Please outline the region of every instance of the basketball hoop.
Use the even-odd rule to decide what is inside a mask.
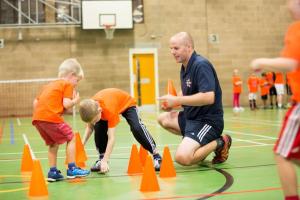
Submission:
[[[114,34],[115,28],[111,25],[104,25],[105,35],[106,33],[106,39],[110,40],[114,38]]]

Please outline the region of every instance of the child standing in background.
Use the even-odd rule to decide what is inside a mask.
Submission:
[[[45,85],[40,93],[34,101],[34,107],[32,123],[36,128],[48,147],[48,160],[50,168],[47,181],[52,182],[61,180],[64,178],[60,170],[57,169],[57,155],[59,147],[62,144],[67,143],[66,154],[68,161],[67,178],[71,178],[87,176],[90,172],[79,168],[75,165],[75,145],[73,132],[70,126],[66,123],[62,117],[63,113],[72,109],[73,106],[79,102],[79,93],[75,92],[75,88],[84,75],[81,66],[76,59],[66,59],[60,66],[58,75],[59,79]]]
[[[270,109],[273,109],[273,103],[275,100],[275,104],[277,108],[277,96],[276,89],[274,85],[275,79],[275,73],[271,71],[267,72],[266,74],[269,85],[269,89],[270,105]]]
[[[248,83],[249,97],[249,101],[250,109],[253,110],[257,109],[256,101],[257,97],[256,92],[257,94],[259,83],[259,79],[256,75],[255,73],[252,73],[248,79]]]
[[[284,76],[282,72],[277,71],[275,74],[276,78],[275,79],[275,87],[277,95],[277,104],[279,109],[283,108],[283,103],[284,87]]]
[[[267,79],[266,73],[262,73],[261,76],[262,76],[259,83],[260,86],[261,98],[263,102],[263,109],[267,109],[267,102],[269,91],[269,85]]]
[[[233,74],[232,80],[233,86],[233,111],[236,112],[242,111],[245,110],[241,107],[240,106],[240,95],[242,91],[242,82],[240,76],[238,74],[238,69],[234,69]]]

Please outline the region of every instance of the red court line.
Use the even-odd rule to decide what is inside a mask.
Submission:
[[[229,192],[225,192],[214,194],[201,194],[189,195],[177,196],[165,197],[149,198],[145,198],[141,200],[149,200],[166,199],[176,199],[193,198],[197,198],[206,197],[217,196],[230,195],[239,194],[252,193],[256,193],[268,191],[282,190],[282,188],[280,187],[271,187],[273,188],[268,188],[252,190],[245,190]]]

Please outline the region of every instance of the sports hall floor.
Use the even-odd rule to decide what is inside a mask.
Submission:
[[[233,139],[233,143],[228,162],[212,166],[209,161],[212,157],[208,157],[206,162],[190,167],[183,167],[175,163],[177,175],[175,178],[163,179],[158,177],[160,192],[143,193],[139,191],[141,176],[128,176],[126,172],[132,144],[136,142],[130,132],[125,120],[122,120],[117,129],[115,147],[110,162],[110,172],[105,175],[94,173],[85,178],[70,181],[66,180],[47,184],[49,194],[47,197],[38,199],[60,200],[107,199],[111,200],[118,199],[202,199],[254,200],[267,199],[274,200],[283,198],[282,191],[276,170],[276,166],[273,159],[272,148],[281,125],[281,120],[287,110],[265,110],[251,111],[247,109],[242,113],[234,114],[231,108],[225,108],[225,127],[224,132],[231,135]],[[9,118],[0,120],[3,129],[0,146],[0,199],[28,199],[29,175],[21,175],[20,168],[24,142],[21,134],[25,133],[37,158],[41,161],[45,178],[48,170],[47,149],[39,135],[31,124],[30,118]],[[156,123],[156,112],[142,111],[141,116],[144,122],[156,141],[161,152],[165,145],[169,145],[172,156],[181,138],[168,133]],[[92,136],[85,149],[89,159],[86,163],[88,167],[93,164],[97,156],[94,145]],[[58,167],[65,176],[66,173],[64,168],[65,152],[65,147],[63,146],[59,149]],[[65,118],[70,124],[74,123],[82,136],[84,125],[77,116],[74,122],[71,115]]]

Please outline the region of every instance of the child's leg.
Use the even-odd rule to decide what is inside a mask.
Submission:
[[[293,199],[297,198],[298,193],[297,192],[297,177],[294,164],[295,163],[299,166],[299,157],[300,135],[300,123],[299,119],[300,103],[297,103],[290,108],[286,113],[281,130],[279,136],[278,141],[276,142],[274,147],[275,157],[278,167],[278,171],[281,182],[284,192],[286,199]]]
[[[76,144],[75,143],[75,137],[73,137],[71,141],[67,142],[66,151],[67,156],[68,160],[67,159],[68,163],[67,176],[68,179],[72,179],[78,177],[83,177],[89,175],[90,171],[82,169],[76,166],[75,159]]]
[[[143,123],[142,124],[141,120],[138,115],[138,111],[136,107],[135,106],[129,108],[122,113],[122,116],[126,119],[135,138],[142,146],[152,154],[153,154],[154,166],[155,170],[158,171],[160,170],[160,167],[162,159],[156,147],[156,143],[155,142]]]
[[[263,99],[263,108],[266,108],[266,99]]]
[[[240,107],[240,93],[235,94],[237,95],[236,100],[236,106],[239,107]]]
[[[49,145],[48,152],[48,160],[50,168],[58,166],[57,165],[57,154],[59,146],[58,144],[52,144],[54,145]]]
[[[103,120],[101,120],[95,124],[94,131],[95,129],[94,139],[97,150],[99,153],[99,158],[100,160],[102,155],[102,158],[106,150],[108,139],[107,130],[108,132],[108,122]]]
[[[297,188],[297,176],[294,164],[290,161],[279,155],[275,155],[275,162],[276,160],[279,175],[283,189],[284,195],[287,197],[293,196],[297,196],[298,195]]]
[[[255,98],[253,101],[253,108],[256,109],[257,109],[256,100]]]
[[[250,92],[248,96],[250,109],[253,110],[253,93]]]
[[[237,107],[237,97],[236,93],[233,93],[233,107]]]
[[[74,154],[75,150],[75,137],[73,137],[71,141],[67,142],[66,148],[67,160],[68,163],[75,163],[75,152]]]
[[[136,140],[147,150],[152,154],[157,154],[158,152],[157,147],[156,149],[156,144],[152,137],[148,131],[146,127],[142,122],[138,115],[138,112],[136,107],[130,107],[122,113],[122,116],[126,119],[128,124],[129,124],[131,131],[133,134]]]

